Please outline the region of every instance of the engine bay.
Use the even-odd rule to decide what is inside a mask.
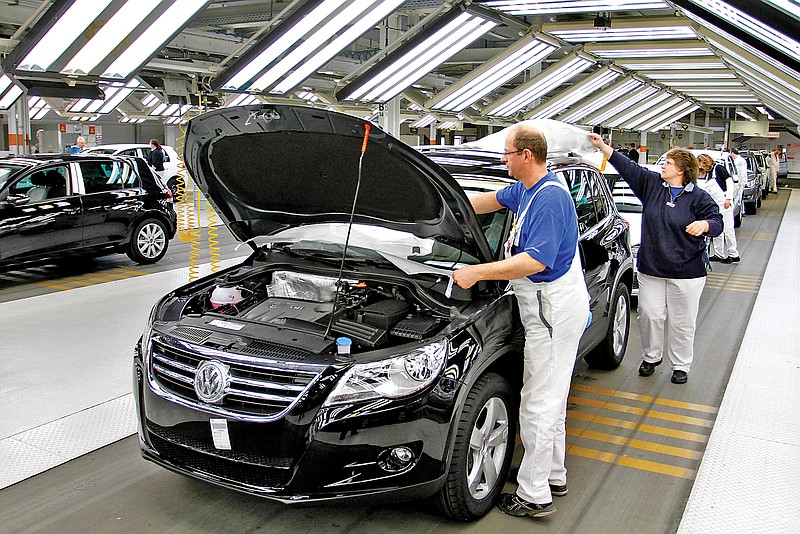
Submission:
[[[336,352],[336,340],[344,338],[352,354],[422,340],[442,329],[449,321],[450,309],[434,300],[425,290],[415,284],[398,279],[336,277],[284,269],[259,269],[243,266],[218,278],[210,285],[184,299],[178,323],[184,326],[216,330],[219,334],[214,337],[220,345],[219,335],[228,332],[232,335],[252,337],[262,342],[293,346],[310,353],[323,354]]]

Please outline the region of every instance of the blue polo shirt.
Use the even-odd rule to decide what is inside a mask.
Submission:
[[[547,267],[541,272],[527,276],[532,282],[547,282],[555,280],[567,273],[575,256],[578,239],[577,217],[573,201],[570,195],[560,187],[553,186],[543,187],[547,181],[560,182],[551,171],[530,188],[526,188],[521,181],[497,191],[496,195],[498,202],[520,216],[533,197],[532,202],[525,215],[520,230],[519,246],[513,246],[512,255],[524,252]]]

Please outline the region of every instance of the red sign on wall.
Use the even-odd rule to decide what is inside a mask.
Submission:
[[[95,126],[90,126],[88,127],[89,131],[89,135],[95,135]]]
[[[60,124],[58,125],[59,129],[59,132],[64,133],[66,133],[67,129],[67,125],[65,124]]]

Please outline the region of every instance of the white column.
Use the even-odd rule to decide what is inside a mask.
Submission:
[[[20,155],[30,154],[28,143],[31,135],[27,93],[23,93],[9,110],[8,131],[8,137],[9,151],[15,154]]]

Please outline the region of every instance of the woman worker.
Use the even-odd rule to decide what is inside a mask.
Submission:
[[[714,199],[723,217],[723,232],[713,239],[714,256],[710,257],[710,261],[719,261],[723,263],[736,263],[740,261],[735,234],[732,202],[735,191],[734,181],[726,169],[721,165],[717,164],[709,154],[702,153],[698,157],[699,174],[697,183],[699,187],[707,192]]]
[[[596,134],[589,134],[589,140],[605,155],[643,204],[642,234],[638,262],[639,300],[639,321],[643,352],[643,361],[638,369],[641,376],[650,376],[661,362],[665,343],[665,327],[668,338],[667,351],[672,367],[672,382],[678,384],[686,383],[693,358],[693,343],[700,298],[705,282],[706,270],[703,255],[706,247],[705,236],[718,236],[723,230],[722,218],[716,203],[709,194],[696,186],[699,162],[688,150],[677,148],[668,153],[661,174],[643,168],[618,154]]]

